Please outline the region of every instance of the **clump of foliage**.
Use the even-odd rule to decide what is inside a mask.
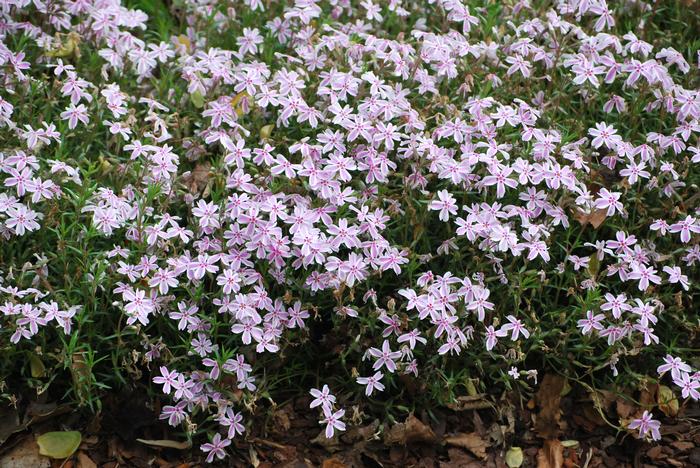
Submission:
[[[697,344],[700,249],[698,15],[681,2],[581,0],[527,1],[296,0],[292,2],[178,0],[168,10],[160,2],[0,0],[0,280],[0,374],[5,398],[11,399],[30,388],[98,409],[102,393],[146,381],[167,401],[161,417],[199,441],[209,460],[224,457],[231,439],[245,433],[259,404],[310,391],[327,437],[374,413],[396,418],[415,407],[450,403],[473,387],[530,393],[542,372],[558,372],[589,386],[633,386],[643,379],[662,379],[684,399],[700,399],[698,364],[690,359]],[[648,412],[625,423],[641,437],[659,438],[658,422]]]

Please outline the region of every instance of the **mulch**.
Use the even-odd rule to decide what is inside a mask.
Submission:
[[[570,388],[559,377],[545,376],[533,398],[525,402],[510,396],[474,395],[462,398],[448,408],[437,408],[408,415],[403,421],[392,424],[369,418],[353,408],[347,408],[348,430],[330,439],[325,438],[318,423],[317,411],[308,409],[309,398],[300,397],[275,407],[258,407],[258,418],[244,438],[236,439],[230,447],[230,456],[215,466],[248,467],[314,467],[333,468],[356,467],[509,467],[516,466],[545,468],[572,467],[700,467],[700,406],[691,402],[671,402],[658,400],[663,393],[656,384],[626,394]],[[184,468],[205,466],[204,458],[197,448],[188,447],[182,434],[158,420],[158,402],[146,400],[144,394],[106,396],[101,412],[96,415],[65,405],[33,401],[20,408],[0,408],[0,468],[48,468],[139,467]],[[51,460],[39,455],[35,438],[44,432],[69,429],[81,431],[83,441],[75,454],[68,460]],[[638,416],[644,406],[663,422],[661,441],[652,443],[638,439],[634,433],[613,428]]]

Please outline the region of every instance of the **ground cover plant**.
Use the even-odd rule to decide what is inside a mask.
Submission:
[[[310,394],[309,406],[327,439],[378,416],[385,428],[417,411],[453,406],[473,394],[506,394],[530,400],[547,373],[594,392],[655,386],[667,401],[635,401],[635,410],[608,424],[641,439],[659,440],[661,423],[700,399],[698,328],[700,264],[700,53],[700,15],[691,2],[576,0],[541,1],[373,0],[218,1],[0,0],[0,375],[2,398],[13,405],[42,394],[96,413],[108,393],[138,387],[163,404],[160,417],[194,443],[209,462],[226,458],[234,441],[265,425],[265,412],[289,398]]]

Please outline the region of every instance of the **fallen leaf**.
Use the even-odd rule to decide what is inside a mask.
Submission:
[[[30,369],[31,374],[33,378],[40,378],[45,376],[46,372],[45,366],[42,361],[37,354],[31,353],[29,357]]]
[[[607,213],[607,209],[596,209],[589,213],[586,213],[579,209],[574,210],[574,218],[583,226],[584,226],[590,223],[595,230],[602,225],[606,218]]]
[[[200,193],[207,185],[210,179],[211,162],[206,161],[197,164],[193,170],[182,175],[182,180],[189,193],[194,194]]]
[[[471,454],[464,450],[456,447],[452,447],[447,450],[449,459],[444,461],[440,461],[440,468],[466,467],[473,463],[479,463]]]
[[[523,450],[519,447],[512,447],[506,452],[505,459],[506,464],[510,468],[516,468],[521,466],[523,462]]]
[[[653,461],[660,459],[663,456],[662,451],[662,446],[658,445],[656,445],[650,449],[646,452],[647,457]]]
[[[231,106],[239,117],[245,113],[249,105],[249,99],[250,95],[245,91],[241,91],[235,96],[231,100]]]
[[[322,429],[319,433],[315,438],[310,440],[311,443],[319,445],[323,447],[328,451],[332,453],[340,450],[340,446],[339,433],[336,431],[330,439],[325,436],[325,430]]]
[[[322,468],[345,468],[348,466],[336,457],[324,460],[322,464]]]
[[[184,441],[180,442],[171,440],[155,440],[139,439],[135,439],[140,443],[154,447],[171,448],[180,450],[184,450],[188,449],[192,447],[191,441]]]
[[[659,386],[658,384],[652,384],[648,382],[643,381],[643,386],[640,390],[640,394],[639,399],[640,405],[644,408],[652,407],[656,405],[657,401],[657,397]]]
[[[364,426],[354,426],[350,428],[347,432],[342,435],[343,442],[350,443],[354,443],[368,441],[374,438],[380,423],[376,418],[373,422],[368,425]]]
[[[486,458],[486,450],[490,445],[485,441],[476,433],[461,433],[454,436],[445,438],[445,442],[449,445],[465,448],[478,457],[484,459]]]
[[[33,437],[29,436],[23,438],[18,445],[13,447],[6,453],[0,454],[0,468],[51,468],[51,462],[48,458],[44,457],[39,454],[37,445]]]
[[[564,453],[564,458],[563,462],[564,468],[579,468],[581,465],[579,456],[578,445],[575,447],[565,448]]]
[[[679,401],[672,390],[668,387],[664,385],[660,385],[658,389],[657,400],[659,408],[666,416],[673,417],[677,415],[679,411]]]
[[[269,139],[274,128],[274,124],[270,124],[263,126],[260,130],[260,138],[263,140]]]
[[[589,264],[587,269],[592,278],[596,277],[599,271],[600,267],[600,261],[597,256],[598,255],[593,255],[589,257]]]
[[[617,413],[621,418],[625,419],[635,412],[636,406],[622,398],[618,398],[616,401],[616,409]]]
[[[0,407],[0,446],[13,434],[24,429],[24,425],[20,424],[19,415],[16,409],[8,406]]]
[[[204,107],[204,96],[199,91],[195,91],[192,93],[190,93],[190,97],[191,101],[196,108],[200,109]]]
[[[275,432],[286,432],[290,429],[291,425],[291,421],[293,417],[293,409],[291,404],[276,408],[272,415],[273,427]]]
[[[457,397],[455,402],[448,403],[446,406],[453,411],[463,411],[477,409],[493,408],[493,404],[485,399],[486,394],[474,394],[476,395],[462,396]]]
[[[687,441],[675,441],[671,443],[673,447],[682,452],[684,452],[693,449],[695,446],[695,444],[691,442]]]
[[[506,435],[508,431],[508,426],[504,425],[501,425],[496,422],[494,422],[489,428],[487,433],[489,440],[495,441],[495,445],[500,446],[504,445]]]
[[[85,353],[79,352],[74,352],[71,356],[71,367],[70,369],[76,393],[81,403],[85,403],[87,401],[90,394],[90,388],[93,380],[93,376],[91,368],[86,358]]]
[[[258,468],[260,465],[260,461],[257,453],[253,447],[253,445],[249,445],[248,450],[249,448],[249,454],[250,462],[253,467],[254,468]]]
[[[408,443],[414,443],[418,442],[427,443],[437,443],[437,438],[432,429],[423,423],[411,413],[404,423],[397,423],[385,434],[385,442],[389,445],[397,444],[404,445]]]
[[[558,440],[554,439],[545,440],[543,447],[538,451],[537,458],[537,468],[561,468],[564,462],[563,455],[563,450],[564,448]]]
[[[535,430],[542,438],[549,439],[555,438],[559,435],[560,429],[560,406],[561,394],[565,387],[565,378],[561,376],[553,374],[546,374],[536,394],[536,400],[537,404],[540,409],[535,424]]]
[[[88,455],[81,451],[82,452],[79,452],[77,457],[78,459],[77,467],[80,468],[97,468],[96,464]]]
[[[80,432],[76,431],[58,431],[54,432],[48,432],[43,434],[37,438],[37,443],[39,447],[39,454],[56,459],[64,459],[69,457],[76,451],[80,444],[82,438]]]

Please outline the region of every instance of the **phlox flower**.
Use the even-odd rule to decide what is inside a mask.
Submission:
[[[446,190],[441,190],[437,192],[438,200],[432,200],[428,207],[432,210],[440,211],[439,216],[440,221],[448,222],[450,215],[457,215],[457,207],[455,198]]]
[[[607,216],[614,216],[616,211],[622,213],[624,209],[623,205],[619,200],[622,194],[618,192],[611,192],[605,188],[601,188],[595,201],[595,207],[598,209],[606,209]]]
[[[367,265],[362,256],[352,252],[349,256],[347,261],[341,262],[338,268],[338,274],[348,286],[352,287],[357,282],[359,282],[365,279],[367,275],[366,269]]]
[[[417,342],[418,342],[424,345],[428,342],[424,337],[420,336],[421,332],[416,329],[414,329],[406,333],[399,336],[397,340],[398,343],[403,343],[408,342],[411,350],[415,348]]]
[[[661,277],[656,274],[657,270],[655,268],[641,264],[634,264],[631,271],[628,275],[628,279],[639,280],[638,287],[641,292],[648,288],[650,283],[657,284],[661,284]]]
[[[68,108],[60,114],[61,120],[68,120],[68,124],[70,131],[76,128],[79,121],[85,124],[89,124],[89,116],[86,108],[84,104],[79,104],[77,107],[75,104],[71,104]]]
[[[640,438],[644,437],[650,432],[652,440],[661,440],[661,435],[659,429],[661,425],[659,421],[653,419],[653,415],[645,410],[641,418],[635,419],[630,422],[628,426],[629,429],[638,429]]]
[[[365,385],[365,392],[366,396],[371,396],[375,389],[380,392],[384,390],[385,388],[381,381],[384,375],[384,374],[378,371],[372,376],[368,377],[357,377],[357,383],[361,385]]]
[[[509,315],[505,318],[510,322],[501,326],[500,330],[506,332],[511,331],[511,340],[516,341],[521,333],[526,339],[530,337],[530,333],[524,326],[521,321],[512,315]]]
[[[490,175],[483,178],[482,183],[485,186],[496,185],[497,189],[496,194],[498,198],[502,198],[505,195],[506,187],[514,188],[518,186],[518,181],[514,179],[509,178],[509,175],[514,171],[511,167],[500,164],[490,165],[488,168]]]
[[[175,406],[167,405],[163,406],[161,414],[158,418],[162,420],[167,420],[169,425],[175,427],[180,424],[186,419],[187,415],[186,408],[188,403],[184,401],[179,401]]]
[[[667,354],[664,359],[664,363],[657,368],[657,372],[660,374],[664,374],[666,372],[671,371],[672,378],[676,380],[681,378],[681,374],[685,373],[689,373],[692,371],[691,367],[687,364],[681,359]]]
[[[682,398],[691,398],[694,400],[700,400],[700,380],[698,380],[697,376],[693,376],[686,372],[682,372],[679,377],[673,379],[675,385],[681,388]]]
[[[459,336],[455,333],[453,334],[448,334],[445,343],[441,345],[438,349],[438,354],[441,355],[447,354],[449,352],[451,356],[454,353],[459,355],[461,351],[461,341]]]
[[[600,83],[596,75],[600,75],[606,72],[606,68],[603,66],[596,66],[585,58],[581,63],[573,64],[572,70],[576,75],[573,80],[573,82],[579,85],[583,84],[588,81],[596,88],[599,88]]]
[[[589,309],[586,313],[586,318],[577,321],[577,326],[582,329],[582,334],[587,335],[593,330],[603,330],[603,326],[600,322],[605,318],[605,314],[594,314],[594,312]]]
[[[689,287],[688,277],[682,273],[681,267],[676,266],[664,266],[663,271],[668,274],[669,278],[668,279],[669,283],[675,284],[676,283],[680,284],[684,290],[688,291],[690,286]]]
[[[23,205],[21,205],[11,207],[7,211],[8,218],[5,222],[5,226],[14,230],[15,233],[20,236],[24,235],[28,231],[34,231],[39,229],[40,225],[36,220],[39,216],[39,214]]]
[[[369,354],[376,359],[372,369],[378,370],[385,366],[389,372],[394,373],[396,369],[396,365],[395,361],[401,357],[402,353],[399,351],[391,351],[389,342],[384,339],[381,350],[373,347],[368,350]]]
[[[309,407],[314,408],[320,406],[325,409],[326,407],[331,408],[336,401],[336,397],[330,393],[329,386],[324,384],[321,390],[315,389],[311,389],[309,393],[314,397],[314,400],[310,403]]]
[[[473,289],[473,296],[472,300],[468,302],[466,309],[469,310],[476,311],[477,315],[479,321],[483,321],[485,316],[485,310],[493,310],[494,303],[488,301],[490,293],[489,289],[477,287]]]
[[[163,393],[167,394],[171,393],[172,386],[176,381],[180,374],[176,371],[169,371],[166,366],[160,366],[160,371],[161,375],[153,378],[154,383],[163,385]]]
[[[529,78],[531,75],[531,70],[532,66],[530,62],[526,60],[520,55],[516,54],[516,55],[507,57],[506,61],[510,66],[507,71],[507,75],[510,76],[517,72],[520,72],[524,78]]]
[[[690,216],[686,216],[686,218],[679,222],[672,224],[669,228],[669,232],[674,233],[680,233],[680,238],[683,243],[688,243],[691,238],[691,233],[700,233],[700,223],[698,223],[694,217]]]
[[[487,351],[491,351],[497,343],[499,337],[504,337],[508,335],[508,331],[503,329],[495,330],[493,326],[489,325],[486,329],[486,347]]]
[[[609,149],[615,149],[616,146],[622,142],[622,138],[617,133],[617,131],[614,127],[603,122],[595,123],[595,128],[589,129],[588,134],[594,137],[592,141],[593,147],[597,149],[603,146]]]
[[[221,434],[216,433],[213,437],[210,443],[202,444],[200,448],[203,452],[208,453],[206,460],[207,463],[212,463],[215,458],[222,460],[226,457],[226,453],[224,449],[231,444],[231,440],[227,438],[222,439]]]
[[[345,431],[346,427],[345,423],[341,419],[345,414],[345,410],[341,409],[335,412],[329,407],[324,406],[323,408],[324,418],[318,422],[326,425],[325,434],[326,438],[332,438],[336,430],[339,431]]]
[[[227,439],[233,439],[237,434],[241,435],[245,432],[245,428],[242,423],[243,417],[240,413],[236,413],[231,407],[225,409],[225,413],[219,416],[217,420],[221,425],[228,428]]]
[[[130,289],[124,292],[123,297],[127,303],[124,308],[129,317],[127,321],[128,324],[132,324],[138,321],[144,326],[149,323],[148,315],[154,310],[154,305],[150,298],[146,298],[146,292],[143,290],[136,290]]]

